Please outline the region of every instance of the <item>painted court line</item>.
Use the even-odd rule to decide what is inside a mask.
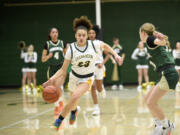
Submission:
[[[8,125],[6,126],[0,127],[0,130],[6,129],[14,126],[24,122],[25,121],[29,119],[32,119],[42,115],[55,109],[53,108],[51,108],[47,110],[35,115],[22,120],[16,122]]]

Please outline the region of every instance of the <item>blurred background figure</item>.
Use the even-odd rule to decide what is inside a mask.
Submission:
[[[148,83],[149,82],[148,69],[149,68],[148,63],[148,54],[146,46],[145,48],[143,42],[140,41],[138,44],[138,46],[133,52],[131,57],[134,61],[135,59],[137,63],[136,68],[138,72],[138,85],[137,89],[139,93],[140,92],[142,91],[142,87],[141,84],[142,86],[143,76],[144,78],[146,83]],[[150,87],[148,84],[147,89],[151,88]]]
[[[38,55],[37,57],[37,52],[34,51],[34,47],[32,44],[28,46],[27,51],[24,56],[27,69],[28,86],[27,94],[30,95],[31,93],[31,83],[33,83],[33,95],[36,95],[37,94],[36,83],[36,74],[37,70],[36,67],[37,59]]]
[[[122,72],[123,65],[120,66],[116,64],[114,64],[114,66],[112,78],[113,83],[112,88],[114,90],[118,88],[120,89],[118,90],[122,90],[123,88],[123,70]],[[122,57],[122,58],[124,62],[125,56],[124,47],[123,49],[122,45],[119,44],[119,38],[115,37],[113,39],[113,47],[112,47],[117,54]],[[118,77],[115,76],[119,75],[118,76]]]
[[[25,62],[26,47],[26,45],[24,41],[20,41],[18,44],[19,47],[21,51],[21,55],[20,56],[23,62],[23,65],[21,70],[22,72],[22,87],[21,85],[22,89],[22,92],[25,93],[26,91],[27,77],[27,68]]]
[[[177,42],[176,45],[176,47],[173,51],[173,56],[175,60],[175,67],[180,77],[180,42]],[[177,91],[180,91],[180,79],[179,77],[179,81],[176,88]]]

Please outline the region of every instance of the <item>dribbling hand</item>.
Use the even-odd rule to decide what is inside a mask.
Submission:
[[[49,80],[43,83],[43,88],[47,87],[48,86],[53,84],[53,82],[50,78]]]

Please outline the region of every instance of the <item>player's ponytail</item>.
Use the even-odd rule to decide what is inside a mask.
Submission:
[[[86,17],[88,16],[82,16],[79,18],[75,18],[73,22],[73,29],[76,33],[78,31],[76,30],[83,29],[87,31],[90,31],[88,30],[92,29],[92,25],[91,21]]]
[[[144,23],[140,28],[141,33],[143,30],[146,34],[147,33],[148,36],[154,35],[158,38],[156,35],[158,35],[156,34],[160,32],[157,32],[155,26],[153,24],[149,23]],[[169,43],[168,36],[167,35],[163,35],[163,37],[166,41],[166,44],[170,50],[171,47],[170,46],[170,41]]]

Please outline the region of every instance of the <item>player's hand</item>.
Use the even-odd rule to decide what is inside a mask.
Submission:
[[[158,39],[163,40],[165,36],[164,35],[164,34],[157,32],[155,35]]]
[[[47,87],[48,86],[53,84],[53,80],[51,79],[49,79],[49,80],[43,83],[43,88]]]
[[[121,66],[123,63],[123,59],[119,56],[117,55],[116,54],[115,59],[119,66]]]
[[[48,58],[50,58],[54,55],[51,53],[50,53],[48,54]]]
[[[98,63],[98,67],[99,69],[103,67],[103,64],[101,62],[99,65]]]

